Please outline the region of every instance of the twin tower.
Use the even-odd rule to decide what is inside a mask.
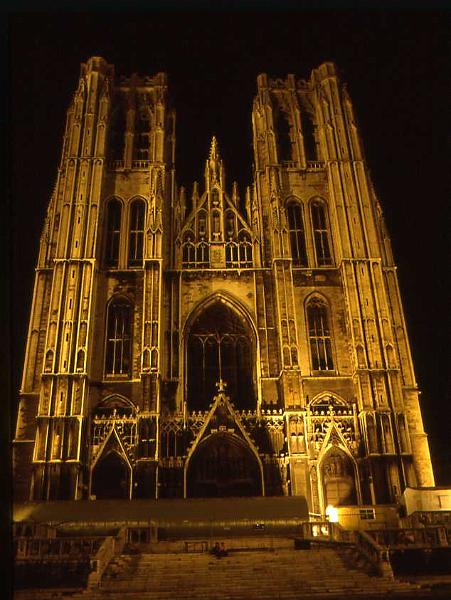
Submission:
[[[240,196],[236,183],[228,186],[217,140],[213,137],[202,183],[187,191],[177,186],[175,167],[175,114],[169,106],[166,76],[118,78],[106,60],[95,56],[82,65],[79,83],[68,111],[60,164],[41,237],[13,452],[17,500],[257,496],[304,495],[312,513],[324,513],[326,505],[372,505],[396,501],[406,486],[432,486],[434,481],[392,251],[379,203],[370,180],[352,104],[332,62],[321,65],[305,81],[290,75],[284,80],[259,76],[252,110],[254,169],[252,185]]]

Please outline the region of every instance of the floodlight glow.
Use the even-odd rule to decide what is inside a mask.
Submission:
[[[328,517],[329,522],[338,522],[338,510],[332,505],[328,505],[325,512],[327,517]]]

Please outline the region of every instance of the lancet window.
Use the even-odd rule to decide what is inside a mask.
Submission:
[[[275,128],[277,133],[278,153],[279,162],[292,160],[292,145],[290,131],[289,115],[284,112],[280,107],[274,111],[274,116]]]
[[[126,120],[124,106],[122,99],[119,97],[115,97],[115,107],[113,110],[110,121],[109,132],[109,142],[108,146],[110,153],[110,159],[114,161],[123,161],[124,155]]]
[[[329,325],[328,310],[325,302],[318,298],[314,298],[307,304],[307,319],[309,340],[312,369],[317,371],[334,370],[333,363],[331,337]]]
[[[293,264],[297,266],[308,266],[308,262],[306,248],[302,208],[298,203],[292,202],[287,205],[287,216],[290,241]]]
[[[182,262],[184,268],[209,268],[209,246],[207,242],[203,240],[199,242],[194,242],[194,235],[190,232],[185,235],[182,247]]]
[[[105,373],[108,375],[129,375],[131,359],[131,338],[132,316],[132,305],[125,299],[120,298],[114,300],[109,304],[107,314],[107,330],[106,343],[105,366]]]
[[[247,233],[240,233],[237,241],[231,240],[227,242],[225,246],[226,256],[226,267],[231,268],[243,268],[252,267],[252,245],[250,237]]]
[[[113,268],[117,268],[119,263],[120,236],[121,228],[122,205],[118,200],[114,199],[108,203],[107,216],[107,228],[105,252],[105,261],[106,265]]]
[[[314,200],[311,205],[311,213],[315,251],[317,266],[327,266],[332,264],[332,258],[330,248],[328,225],[326,210],[324,204],[318,200]]]
[[[130,214],[129,245],[128,260],[129,266],[136,266],[142,264],[143,254],[144,232],[145,212],[145,203],[141,200],[136,200],[131,203]]]
[[[196,253],[196,266],[201,268],[209,266],[209,247],[207,243],[202,241],[197,244]]]

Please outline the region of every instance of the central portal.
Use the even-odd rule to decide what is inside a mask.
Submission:
[[[187,475],[187,497],[229,497],[258,496],[262,494],[261,471],[256,457],[240,438],[230,434],[216,433],[209,437],[199,445],[189,464]]]

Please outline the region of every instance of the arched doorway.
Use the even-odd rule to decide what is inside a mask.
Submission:
[[[331,505],[335,506],[355,504],[357,500],[356,493],[354,467],[350,458],[343,451],[338,448],[334,448],[328,452],[323,461],[321,466],[324,495],[324,506]]]
[[[217,392],[216,384],[221,378],[227,385],[226,392],[236,407],[241,410],[255,409],[256,402],[254,388],[254,336],[246,320],[237,313],[223,301],[219,300],[209,306],[195,319],[190,328],[187,339],[187,397],[189,410],[207,410]]]
[[[130,474],[130,470],[124,459],[121,458],[117,452],[112,451],[98,461],[93,470],[91,492],[97,499],[129,499]]]
[[[190,461],[187,473],[187,496],[192,497],[230,497],[257,496],[262,495],[262,484],[260,467],[257,459],[249,447],[239,437],[229,434],[218,433],[212,435],[200,444]]]

